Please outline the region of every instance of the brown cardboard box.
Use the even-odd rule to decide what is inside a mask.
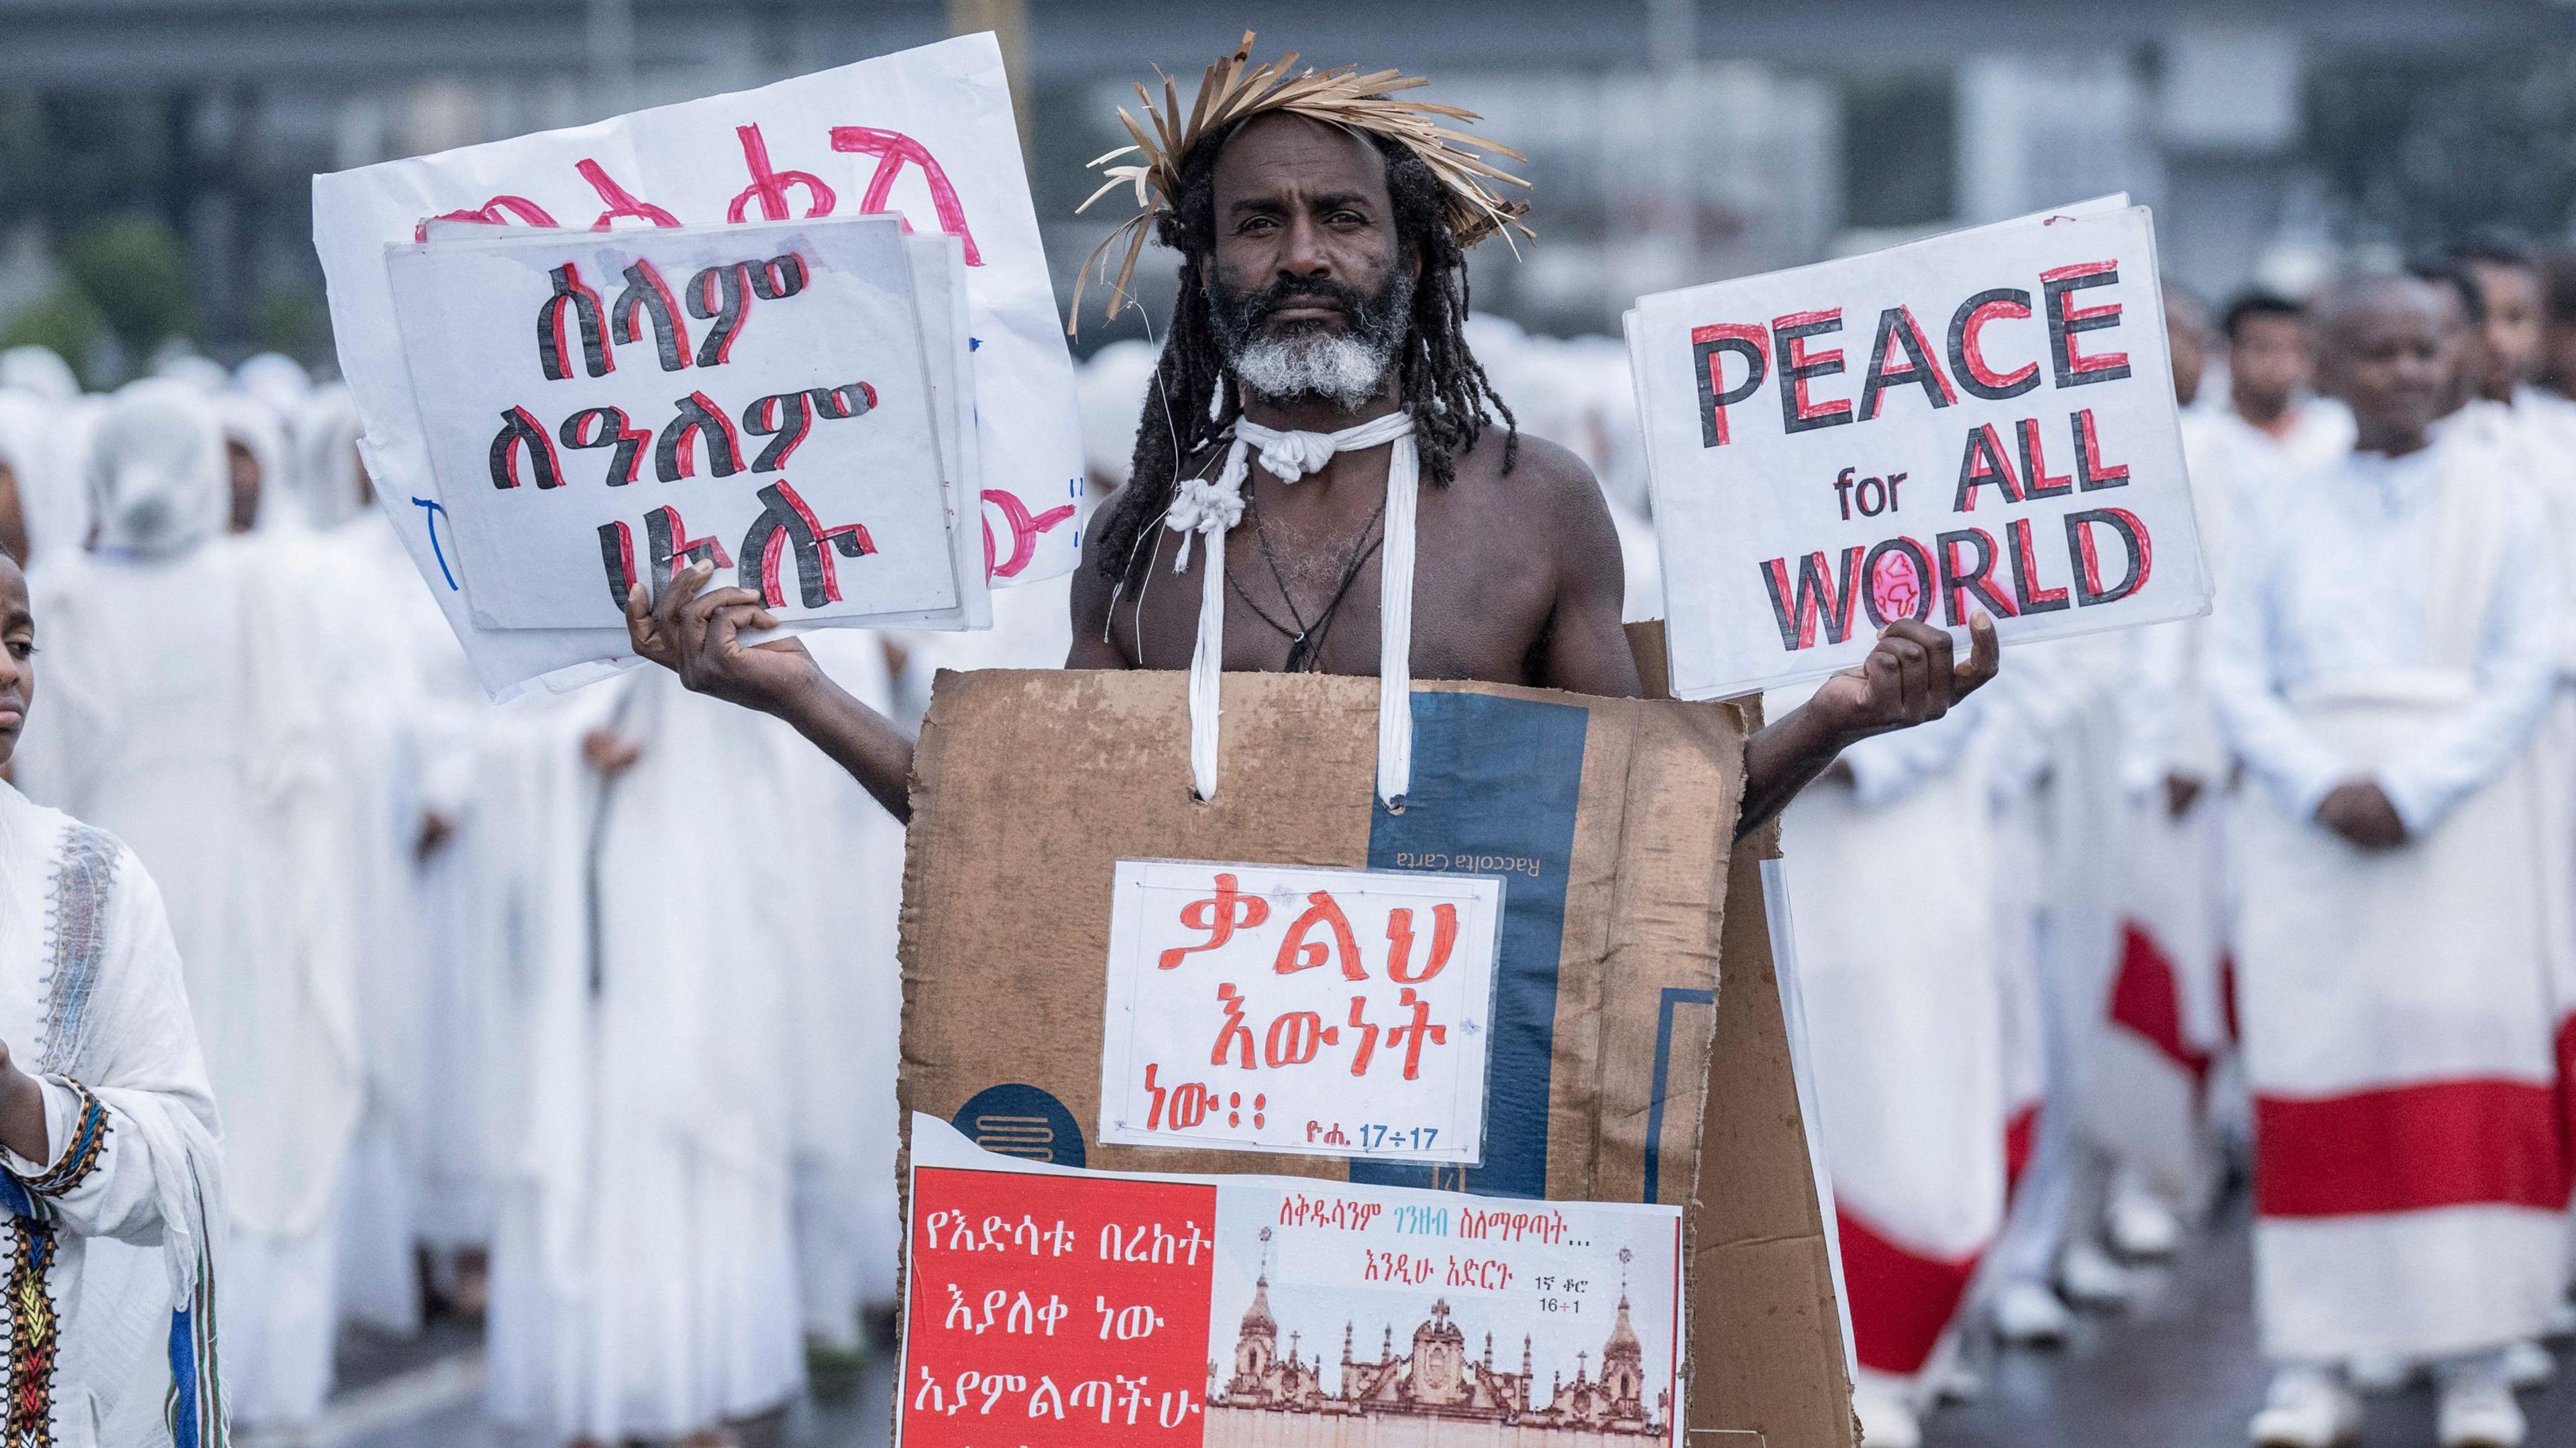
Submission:
[[[1703,1193],[1693,1271],[1691,1427],[1759,1428],[1773,1442],[1848,1448],[1847,1396],[1821,1232],[1769,964],[1754,868],[1731,848],[1742,784],[1742,715],[1727,706],[1587,698],[1541,690],[1424,681],[1416,686],[1414,787],[1399,813],[1374,798],[1377,682],[1318,675],[1227,675],[1220,785],[1209,802],[1191,796],[1186,676],[1176,672],[991,671],[940,675],[916,755],[902,925],[904,1000],[901,1106],[946,1118],[989,1149],[1114,1170],[1300,1175],[1561,1199],[1693,1202],[1705,1148],[1730,1162]],[[1112,873],[1118,859],[1205,859],[1351,868],[1401,868],[1426,856],[1514,860],[1496,993],[1484,1164],[1469,1169],[1097,1144],[1100,1051]],[[1746,1004],[1717,994],[1720,944],[1747,958]],[[1735,1043],[1713,1066],[1712,1032]]]

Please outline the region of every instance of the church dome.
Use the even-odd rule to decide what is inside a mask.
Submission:
[[[1629,1299],[1623,1294],[1619,1302],[1615,1323],[1604,1349],[1603,1358],[1605,1364],[1623,1360],[1634,1363],[1642,1359],[1642,1345],[1631,1324]]]
[[[1267,1282],[1266,1273],[1257,1279],[1254,1297],[1241,1322],[1242,1334],[1275,1337],[1277,1325],[1267,1299]]]

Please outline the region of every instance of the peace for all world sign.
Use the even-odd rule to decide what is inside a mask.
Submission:
[[[2084,207],[1929,239],[1865,256],[1647,297],[1628,316],[1629,347],[1647,433],[1674,694],[1693,699],[1731,697],[1855,666],[1887,623],[1907,618],[1958,631],[1982,610],[2007,640],[2048,638],[2163,621],[2205,612],[2210,595],[2180,443],[2150,217],[2145,208]]]
[[[641,583],[657,596],[679,570],[704,561],[786,620],[952,609],[960,598],[911,266],[899,217],[856,215],[809,222],[597,233],[524,233],[431,242],[388,257],[420,412],[477,624],[501,629],[618,627],[628,591]]]

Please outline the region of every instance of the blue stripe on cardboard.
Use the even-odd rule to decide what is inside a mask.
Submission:
[[[1659,1003],[1652,1079],[1653,1083],[1646,1129],[1642,1200],[1650,1205],[1658,1201],[1662,1126],[1669,1089],[1670,1059],[1676,1007],[1682,1004],[1715,1005],[1715,992],[1703,988],[1665,987]]]
[[[1413,778],[1402,814],[1375,805],[1368,868],[1497,874],[1506,880],[1491,1038],[1483,1165],[1465,1170],[1352,1159],[1350,1180],[1362,1184],[1460,1188],[1481,1195],[1538,1198],[1545,1195],[1551,1069],[1566,897],[1589,715],[1579,706],[1461,693],[1418,691],[1413,695]]]

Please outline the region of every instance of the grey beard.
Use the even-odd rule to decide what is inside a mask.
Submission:
[[[1230,361],[1239,386],[1251,394],[1276,402],[1314,396],[1353,409],[1376,397],[1393,357],[1393,346],[1351,333],[1311,333],[1286,337],[1259,336],[1248,341]]]
[[[1261,304],[1260,295],[1242,299],[1217,297],[1213,322],[1230,371],[1243,391],[1276,403],[1318,397],[1348,410],[1375,398],[1410,335],[1414,283],[1410,276],[1398,272],[1375,299],[1362,298],[1345,286],[1335,289],[1349,300],[1350,328],[1340,333],[1301,329],[1280,337],[1255,331],[1252,308]]]

